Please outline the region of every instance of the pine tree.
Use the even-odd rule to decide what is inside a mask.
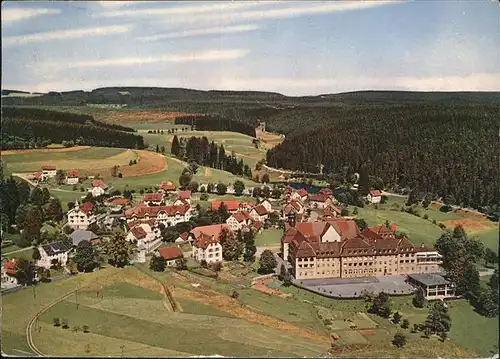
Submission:
[[[25,204],[28,202],[30,195],[31,190],[27,182],[23,181],[21,181],[18,186],[19,200],[21,204]]]
[[[63,212],[61,204],[59,199],[57,198],[51,198],[48,205],[46,212],[46,216],[50,219],[56,221],[61,221],[63,218]]]
[[[259,273],[266,274],[272,273],[275,271],[277,264],[276,258],[275,258],[273,253],[269,250],[267,249],[262,252],[262,253],[259,260],[260,267],[259,269]]]
[[[112,265],[116,267],[123,267],[130,263],[133,254],[136,248],[136,246],[126,240],[124,235],[120,233],[115,233],[114,237],[105,244],[104,248],[104,252],[108,257],[108,262]]]
[[[44,196],[42,191],[39,187],[35,187],[31,192],[30,198],[30,202],[35,205],[40,207],[41,206],[44,204]]]
[[[40,240],[40,232],[42,225],[42,218],[40,209],[34,206],[30,205],[26,209],[24,216],[23,231],[21,235],[24,244],[38,244]]]
[[[176,134],[175,136],[174,134],[171,146],[171,154],[175,156],[178,156],[179,154],[179,146],[180,148],[179,140]]]
[[[91,272],[100,265],[97,260],[97,253],[91,243],[86,240],[82,240],[76,248],[75,253],[73,260],[76,264],[78,271],[83,272]]]
[[[236,239],[233,233],[224,228],[221,232],[219,236],[219,241],[222,247],[222,254],[225,261],[231,261],[238,260],[241,256],[243,254],[244,244]]]
[[[239,180],[236,180],[234,183],[234,188],[235,194],[236,196],[240,196],[242,195],[245,188],[245,186],[243,182]]]
[[[417,308],[423,308],[425,304],[425,297],[424,292],[422,288],[418,288],[415,293],[415,294],[413,298],[413,305]]]

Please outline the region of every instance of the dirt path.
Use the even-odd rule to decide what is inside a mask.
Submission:
[[[206,177],[210,177],[212,174],[212,172],[210,168],[206,167],[205,169],[204,176]]]
[[[260,324],[306,338],[317,342],[328,343],[329,339],[306,329],[300,328],[281,320],[262,314],[254,312],[242,305],[236,300],[220,294],[211,290],[205,289],[204,288],[203,293],[197,292],[195,293],[182,288],[176,288],[174,292],[175,294],[190,300],[192,300],[215,307],[237,317],[248,320],[248,321]]]
[[[3,156],[19,154],[38,153],[49,153],[68,152],[72,152],[84,150],[90,148],[90,146],[73,146],[75,147],[63,148],[57,148],[35,149],[13,150],[9,150],[1,151],[1,155]]]

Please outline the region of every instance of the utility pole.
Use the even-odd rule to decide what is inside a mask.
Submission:
[[[122,345],[120,346],[121,350],[121,356],[123,359],[124,353],[124,345]]]
[[[76,307],[77,311],[79,309],[78,298],[78,288],[75,292],[76,300]]]

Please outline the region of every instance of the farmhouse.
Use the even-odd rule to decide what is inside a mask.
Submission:
[[[16,278],[14,277],[17,271],[16,270],[16,264],[15,259],[12,259],[12,260],[2,265],[1,280],[1,289],[8,289],[13,288],[18,286],[18,282]]]
[[[226,222],[233,231],[241,230],[244,226],[249,226],[254,220],[247,211],[240,211],[233,213],[226,221]]]
[[[123,207],[131,203],[130,202],[127,198],[117,196],[109,198],[105,201],[105,205],[109,206],[114,211],[118,211],[122,210]]]
[[[38,267],[42,267],[48,269],[53,265],[54,261],[58,262],[63,266],[65,266],[67,262],[69,254],[72,249],[71,245],[61,241],[45,245],[38,247],[39,252],[41,257],[36,264]]]
[[[189,207],[190,203],[185,199],[177,198],[173,203],[174,206],[181,206],[188,205]]]
[[[66,175],[66,182],[68,185],[77,184],[79,183],[80,172],[76,170],[72,170],[74,171],[68,171]]]
[[[290,199],[295,200],[297,200],[306,201],[308,197],[308,191],[302,188],[298,190],[291,193],[290,195]]]
[[[172,181],[165,181],[161,183],[159,187],[159,192],[167,193],[171,192],[175,192],[176,188]]]
[[[396,238],[395,233],[396,227],[388,228],[384,226],[369,227],[360,233],[354,221],[345,219],[331,219],[326,222],[304,223],[295,223],[294,216],[290,216],[288,225],[282,238],[282,256],[289,261],[292,267],[292,272],[296,279],[339,278],[360,277],[417,273],[422,271],[421,265],[417,264],[416,248],[410,243],[406,237]]]
[[[176,262],[176,260],[183,258],[183,254],[181,249],[179,247],[175,246],[173,247],[160,248],[158,251],[159,255],[165,259],[165,264],[168,268],[169,267],[175,266]]]
[[[309,196],[309,201],[310,207],[315,209],[319,208],[322,209],[328,206],[333,204],[333,200],[331,195],[327,195],[319,193],[320,194],[316,194]]]
[[[268,212],[272,212],[272,205],[269,200],[265,199],[258,204],[264,206],[267,211]]]
[[[102,180],[95,179],[97,180],[92,180],[92,188],[89,189],[89,192],[93,194],[92,195],[93,197],[97,197],[102,195],[105,194],[108,187]]]
[[[35,182],[40,182],[44,180],[45,179],[42,174],[42,172],[37,172],[33,174],[33,180],[37,181]]]
[[[371,204],[380,203],[381,199],[381,192],[378,190],[372,190],[368,193],[367,198],[368,202],[373,203]]]
[[[148,193],[144,195],[143,199],[143,203],[147,204],[149,206],[158,206],[162,204],[164,198],[164,194],[162,193]]]
[[[323,215],[323,219],[327,219],[336,218],[341,216],[341,209],[337,207],[329,206],[327,206],[324,210]]]
[[[45,179],[49,177],[55,177],[56,175],[56,166],[49,165],[45,165],[41,167],[42,171],[42,177]]]
[[[217,225],[202,226],[194,228],[190,233],[190,236],[194,238],[192,256],[197,262],[206,261],[207,263],[218,262],[222,261],[222,247],[219,241],[220,234],[225,229],[232,232],[230,227],[226,224],[215,224]]]
[[[179,244],[190,243],[193,239],[189,234],[188,232],[184,232],[179,235],[179,236],[175,241],[175,243]]]
[[[262,205],[257,205],[250,211],[250,215],[255,221],[259,221],[262,222],[266,220],[267,219],[269,215],[267,209]]]
[[[137,244],[137,252],[135,257],[133,261],[136,262],[144,263],[146,259],[145,258],[146,255],[157,248],[161,243],[161,234],[159,229],[155,226],[151,226],[147,223],[141,223],[131,228],[126,237],[126,240],[131,242]]]
[[[193,210],[189,205],[177,206],[158,206],[150,207],[142,203],[135,207],[125,211],[125,218],[127,222],[130,222],[140,220],[140,221],[154,219],[162,223],[166,226],[172,226],[178,223],[189,221],[193,214]]]
[[[68,226],[75,230],[78,229],[86,230],[91,224],[96,222],[96,217],[93,213],[94,205],[90,202],[86,202],[80,205],[76,200],[75,205],[72,209],[68,211],[67,215],[68,221]]]
[[[295,217],[295,221],[299,222],[301,221],[305,210],[305,207],[302,201],[298,200],[292,200],[284,204],[282,211],[282,219],[287,219],[289,215],[293,212]]]
[[[455,288],[453,284],[438,274],[432,273],[408,274],[408,282],[412,285],[418,288],[423,288],[425,297],[428,300],[439,300],[451,298],[455,298]]]
[[[328,196],[333,196],[333,191],[329,188],[323,188],[320,190],[320,194]]]

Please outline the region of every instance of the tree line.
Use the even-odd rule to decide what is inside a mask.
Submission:
[[[223,144],[217,146],[212,140],[211,144],[206,136],[200,137],[193,136],[188,138],[182,137],[178,137],[174,135],[171,146],[171,154],[182,160],[190,162],[194,162],[199,165],[227,171],[235,175],[242,176],[252,177],[251,169],[248,165],[244,164],[241,158],[238,160],[234,153],[226,154]]]
[[[256,136],[254,124],[245,123],[225,117],[218,115],[192,115],[188,116],[178,117],[175,120],[175,124],[189,125],[199,131],[228,131],[241,133],[255,138]]]
[[[479,208],[490,206],[489,211],[498,211],[500,183],[496,180],[499,176],[498,160],[500,149],[498,145],[498,106],[475,106],[469,105],[443,106],[410,105],[354,110],[335,110],[333,118],[322,118],[311,122],[312,128],[303,130],[290,119],[289,126],[296,129],[282,143],[267,153],[267,164],[274,167],[317,173],[319,165],[323,164],[325,173],[349,177],[362,169],[369,176],[382,180],[388,189],[399,190],[406,188],[427,194],[431,199],[448,198],[450,203],[468,207]],[[297,124],[301,125],[305,119],[299,119]]]

